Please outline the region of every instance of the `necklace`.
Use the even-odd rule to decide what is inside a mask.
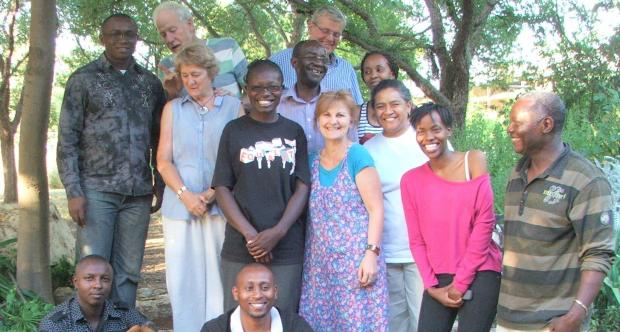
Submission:
[[[208,96],[204,102],[205,103],[201,103],[196,99],[195,98],[196,103],[201,107],[201,109],[200,113],[207,113],[209,110],[208,104],[213,102],[214,98],[214,95],[209,95],[211,96]]]

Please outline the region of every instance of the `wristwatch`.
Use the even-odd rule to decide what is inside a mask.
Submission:
[[[379,256],[381,248],[379,246],[372,244],[367,244],[366,246],[366,250],[372,251],[374,253],[378,256]]]

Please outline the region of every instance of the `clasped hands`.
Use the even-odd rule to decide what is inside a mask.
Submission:
[[[453,308],[458,308],[463,305],[464,301],[463,298],[463,294],[454,287],[453,282],[448,285],[443,287],[428,287],[427,291],[429,295],[446,307]]]
[[[246,235],[246,247],[256,262],[264,264],[270,263],[274,256],[270,253],[284,235],[284,233],[278,230],[277,226],[275,227],[269,228],[257,233],[254,231],[253,233]]]
[[[200,217],[206,213],[208,205],[213,203],[215,199],[215,190],[211,188],[201,193],[196,193],[189,191],[185,191],[181,194],[180,198],[182,202],[190,213],[195,216]]]

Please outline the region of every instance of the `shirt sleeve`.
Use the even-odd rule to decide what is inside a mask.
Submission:
[[[607,180],[602,177],[598,177],[593,180],[580,191],[573,201],[573,205],[569,212],[569,216],[576,234],[580,249],[581,270],[588,270],[597,271],[608,274],[614,261],[615,255],[614,251],[616,234],[613,229],[614,221],[614,216],[612,211],[613,201],[610,184]]]
[[[307,185],[310,185],[310,169],[306,137],[302,127],[296,124],[297,131],[296,138],[297,143],[296,148],[295,159],[295,176]]]
[[[360,90],[356,73],[350,63],[346,62],[348,67],[349,67],[349,78],[351,89],[351,94],[357,105],[362,105],[364,101],[361,94]]]
[[[67,82],[60,114],[57,147],[57,166],[60,178],[65,188],[68,199],[84,196],[80,183],[79,161],[79,142],[83,128],[84,112],[88,103],[88,97],[86,83],[81,80],[79,75],[74,74]]]
[[[242,49],[238,44],[237,41],[231,38],[232,48],[233,72],[236,80],[240,87],[245,87],[245,78],[247,71],[248,62]]]
[[[438,281],[428,259],[426,251],[427,251],[425,242],[420,230],[417,208],[414,194],[411,190],[411,185],[416,182],[413,173],[407,171],[401,180],[401,195],[408,232],[410,247],[422,279],[425,289],[438,285]]]
[[[375,167],[374,161],[372,157],[368,151],[361,145],[357,144],[353,144],[350,149],[347,157],[348,169],[351,178],[355,181],[356,175],[366,167]]]
[[[219,144],[213,178],[211,186],[214,188],[220,186],[224,186],[232,189],[236,183],[236,178],[233,169],[233,162],[230,150],[230,138],[232,129],[231,124],[234,122],[229,122],[223,130]]]
[[[162,84],[156,80],[155,85],[155,97],[157,98],[157,102],[153,111],[152,119],[151,138],[151,164],[153,175],[154,180],[154,184],[156,188],[163,189],[165,186],[163,179],[157,169],[157,165],[156,160],[160,134],[161,117],[164,106],[166,102],[166,96]]]
[[[491,239],[495,223],[493,196],[489,175],[484,175],[477,188],[477,193],[471,193],[476,195],[473,226],[470,234],[465,253],[463,257],[458,264],[453,283],[455,287],[459,292],[464,293],[468,289],[472,282],[478,269],[487,259],[489,250],[494,243]]]

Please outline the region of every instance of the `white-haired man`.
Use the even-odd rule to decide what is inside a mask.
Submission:
[[[229,91],[233,95],[239,97],[241,93],[241,89],[245,84],[244,80],[247,69],[247,61],[242,50],[236,41],[231,38],[212,38],[203,40],[197,37],[191,11],[186,7],[176,2],[166,1],[157,6],[153,12],[153,20],[162,39],[173,54],[161,60],[159,64],[160,75],[169,100],[185,94],[181,81],[176,75],[173,63],[173,57],[184,47],[190,44],[203,42],[211,49],[218,61],[219,73],[213,80],[213,87]]]

